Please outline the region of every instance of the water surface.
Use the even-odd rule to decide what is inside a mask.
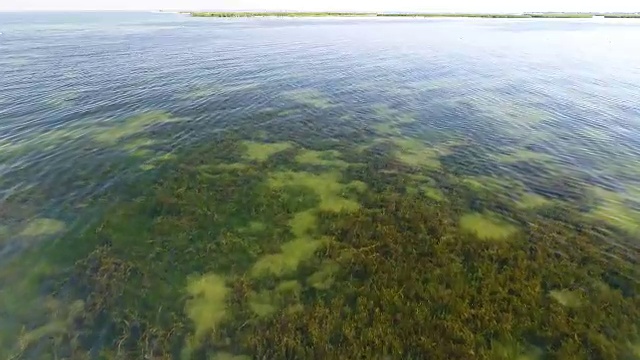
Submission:
[[[213,19],[150,13],[0,13],[0,320],[1,355],[11,358],[80,358],[82,353],[107,358],[221,358],[247,356],[274,358],[425,357],[434,358],[583,358],[587,352],[606,358],[638,358],[640,226],[640,55],[640,23],[626,20],[558,19],[316,19],[292,18]],[[616,309],[594,315],[606,302]]]

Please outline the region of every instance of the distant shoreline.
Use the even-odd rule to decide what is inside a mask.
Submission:
[[[636,18],[640,18],[640,13],[534,13],[510,14],[478,14],[470,13],[466,14],[460,13],[361,13],[339,12],[185,12],[183,13],[196,17],[213,17],[222,18],[245,17],[381,17],[446,18],[553,18]]]

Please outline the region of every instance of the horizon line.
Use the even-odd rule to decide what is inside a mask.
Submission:
[[[281,12],[286,13],[310,13],[314,12],[333,13],[350,13],[389,14],[521,14],[544,13],[590,14],[604,14],[608,13],[631,14],[640,14],[640,11],[633,12],[625,11],[495,11],[491,12],[477,11],[378,11],[356,10],[287,10],[283,9],[279,10],[266,10],[244,9],[231,10],[209,9],[199,9],[195,10],[191,9],[170,9],[147,8],[143,9],[0,9],[0,13],[3,12],[150,12],[182,12],[186,13],[201,12],[215,12],[238,13],[246,12],[267,13],[277,13]]]

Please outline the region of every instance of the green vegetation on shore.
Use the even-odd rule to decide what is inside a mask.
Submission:
[[[526,14],[527,17],[534,18],[592,18],[592,17],[597,14],[583,13],[533,13],[529,14]]]
[[[530,16],[519,14],[491,14],[451,13],[381,13],[376,16],[389,17],[421,17],[425,18],[430,17],[451,17],[474,18],[529,18]]]
[[[534,13],[512,14],[468,13],[366,13],[344,12],[191,12],[190,15],[196,17],[300,17],[360,17],[364,16],[369,17],[411,17],[434,18],[446,17],[457,18],[591,18],[594,16],[603,16],[606,18],[640,18],[640,14],[610,14],[588,13]]]
[[[356,16],[376,16],[376,13],[361,13],[331,12],[192,12],[191,15],[195,17],[333,17],[337,16],[341,17]]]
[[[637,14],[604,14],[603,16],[606,18],[640,18],[640,13],[635,13]]]

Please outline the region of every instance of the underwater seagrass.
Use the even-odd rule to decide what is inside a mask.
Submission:
[[[198,147],[157,152],[151,150],[161,143],[139,135],[148,127],[174,119],[161,112],[133,119],[124,129],[98,132],[105,144],[116,144],[157,175],[126,190],[133,195],[107,207],[95,222],[75,230],[59,220],[42,217],[12,225],[21,238],[56,236],[58,241],[25,254],[25,259],[38,259],[31,275],[20,281],[19,273],[29,270],[17,261],[0,278],[13,292],[2,301],[20,318],[0,329],[0,340],[7,358],[26,358],[40,354],[85,359],[98,345],[102,359],[162,359],[321,358],[538,359],[637,358],[640,311],[640,250],[631,243],[634,211],[616,192],[593,189],[591,198],[561,181],[547,185],[513,179],[483,161],[494,159],[460,140],[422,141],[404,133],[413,118],[383,107],[372,111],[392,124],[374,127],[380,137],[348,144],[323,141],[309,128],[294,133],[306,141],[298,143],[281,127],[276,137],[265,129],[258,134],[221,134],[216,141],[203,141]],[[501,162],[520,171],[545,167],[542,157],[520,151],[516,160],[505,157]],[[55,288],[54,294],[41,298],[39,288]],[[44,302],[52,305],[45,311],[27,311]],[[605,218],[614,208],[625,217]],[[293,101],[310,103],[311,94]],[[560,199],[550,198],[549,189],[560,193]]]
[[[82,322],[51,328],[59,342],[48,349],[69,349],[78,359],[89,352],[92,339],[102,335],[104,359],[153,357],[161,359],[254,358],[405,358],[456,359],[622,358],[635,359],[640,317],[639,253],[608,246],[597,227],[590,227],[587,216],[567,210],[562,221],[535,210],[523,212],[519,202],[484,195],[463,179],[424,167],[426,175],[382,172],[375,169],[394,166],[394,147],[385,158],[362,153],[359,148],[323,154],[291,145],[264,158],[246,157],[246,143],[221,141],[165,160],[166,173],[136,201],[124,201],[107,211],[97,228],[68,237],[63,243],[83,242],[86,259],[56,276],[76,279],[65,283],[59,300],[81,301],[85,310]],[[21,354],[29,354],[40,342],[38,332],[48,329],[45,323],[31,329]],[[602,258],[601,248],[618,254],[617,258]],[[610,229],[609,236],[624,242],[623,234]],[[247,166],[217,166],[239,161]],[[320,167],[299,170],[313,162]],[[356,164],[340,159],[358,159]]]

